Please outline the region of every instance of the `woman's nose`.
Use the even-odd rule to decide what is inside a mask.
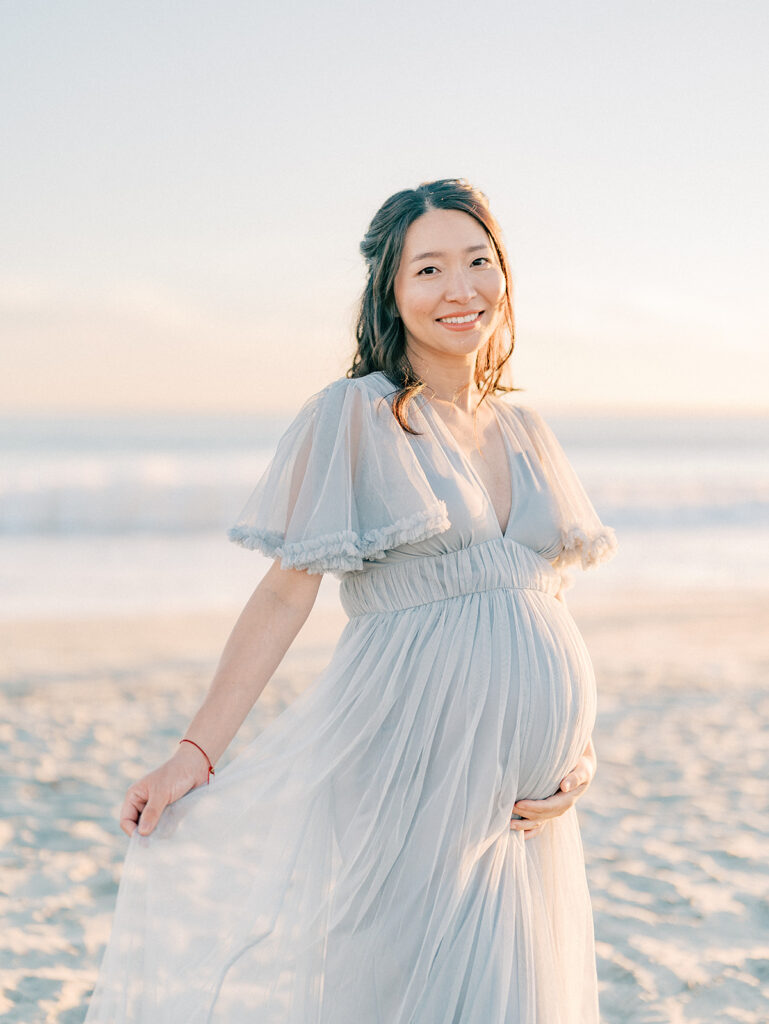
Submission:
[[[476,293],[473,283],[469,275],[463,268],[452,273],[447,283],[445,298],[448,300],[463,302],[469,301]]]

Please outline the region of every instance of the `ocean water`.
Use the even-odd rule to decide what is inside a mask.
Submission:
[[[139,415],[116,417],[0,417],[0,616],[4,618],[229,608],[243,604],[269,564],[265,558],[230,543],[225,535],[266,465],[289,418]],[[656,587],[707,586],[763,588],[769,575],[769,417],[552,417],[548,417],[604,521],[616,529],[621,553],[597,573],[580,574],[580,586]],[[321,600],[335,600],[336,580],[326,578],[321,589]]]

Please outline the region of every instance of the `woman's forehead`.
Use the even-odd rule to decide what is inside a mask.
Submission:
[[[489,238],[485,228],[473,217],[463,211],[453,210],[429,210],[414,221],[410,226],[406,234],[403,254],[410,260],[423,253],[436,255],[453,250],[461,250],[472,245],[489,245]]]

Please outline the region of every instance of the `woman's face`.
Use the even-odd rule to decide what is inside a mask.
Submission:
[[[453,356],[466,357],[486,345],[499,321],[506,288],[504,275],[491,242],[483,226],[469,214],[455,210],[430,210],[415,220],[408,229],[400,264],[394,283],[395,302],[405,330],[407,355],[415,354],[425,359]]]

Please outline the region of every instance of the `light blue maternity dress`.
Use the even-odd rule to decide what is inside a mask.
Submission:
[[[500,396],[491,400],[509,457],[513,506],[503,532],[483,483],[441,419],[422,395],[409,406],[410,436],[397,424],[387,401],[396,389],[381,372],[360,379],[337,379],[303,404],[229,536],[292,567],[337,574],[347,623],[328,665],[312,685],[211,781],[167,808],[153,834],[130,838],[111,933],[85,1024],[598,1024],[592,914],[575,807],[528,840],[508,826],[516,799],[549,797],[574,766],[590,737],[597,708],[591,660],[570,613],[557,597],[565,565],[588,566],[612,556],[615,533],[602,524],[561,448],[541,415]]]

